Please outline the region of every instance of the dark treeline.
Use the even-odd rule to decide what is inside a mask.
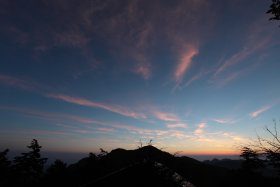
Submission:
[[[194,159],[187,157],[178,157],[162,151],[150,145],[145,146],[141,146],[134,150],[115,149],[109,153],[101,148],[99,154],[90,153],[87,157],[82,159],[76,163],[68,166],[61,160],[54,161],[48,168],[44,168],[47,158],[42,157],[40,153],[41,147],[36,139],[33,139],[28,147],[29,151],[15,157],[12,161],[7,158],[9,150],[7,149],[0,153],[0,186],[68,186],[72,187],[111,186],[186,186],[206,187],[213,186],[230,186],[234,187],[239,186],[280,186],[280,180],[275,163],[270,163],[270,160],[257,158],[247,150],[243,150],[242,155],[244,159],[236,161],[230,160],[221,160],[213,159],[212,161],[200,162]],[[236,163],[239,167],[235,167]]]

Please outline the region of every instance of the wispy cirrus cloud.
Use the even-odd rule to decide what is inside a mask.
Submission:
[[[98,131],[107,132],[111,132],[115,130],[112,128],[97,128]]]
[[[198,54],[198,49],[196,47],[192,46],[191,46],[183,53],[182,53],[178,64],[174,73],[174,77],[176,82],[179,83],[182,81],[183,77],[188,70],[191,66],[193,57]]]
[[[272,105],[268,105],[264,106],[260,108],[253,112],[252,112],[249,114],[251,118],[256,118],[257,117],[268,110],[274,106]]]
[[[225,75],[220,77],[221,78],[215,78],[214,82],[219,86],[217,87],[222,87],[226,85],[230,82],[240,77],[246,72],[248,72],[248,69],[241,69],[243,70],[235,71],[231,72]]]
[[[38,0],[38,4],[33,5],[34,9],[44,7],[47,9],[43,10],[39,13],[50,18],[46,22],[33,18],[22,16],[27,14],[29,10],[25,8],[19,9],[22,11],[18,11],[20,5],[15,5],[11,6],[11,2],[6,2],[0,8],[2,10],[4,17],[12,17],[15,11],[21,17],[19,25],[17,22],[5,22],[3,28],[5,28],[11,25],[16,32],[7,31],[9,38],[17,38],[20,32],[25,43],[35,50],[39,54],[51,51],[52,48],[67,48],[73,49],[83,56],[90,67],[99,65],[99,63],[103,63],[102,59],[98,59],[98,52],[92,46],[99,45],[97,41],[102,41],[110,50],[109,55],[114,58],[114,62],[119,63],[130,71],[134,72],[142,77],[146,80],[150,79],[155,66],[161,65],[151,59],[150,51],[153,51],[158,44],[170,46],[179,55],[181,67],[176,76],[176,80],[181,79],[184,73],[189,67],[188,63],[187,50],[182,53],[178,53],[179,49],[184,49],[184,45],[200,39],[208,32],[213,19],[213,11],[207,11],[211,10],[212,4],[205,0],[193,1],[175,1],[171,4],[168,2],[148,1],[123,1],[121,4],[110,0],[96,1],[52,1]],[[34,23],[32,28],[26,32],[22,25],[30,22]],[[88,67],[85,69],[81,67],[80,72],[88,71]],[[205,14],[209,18],[205,24]],[[164,9],[165,16],[161,16]],[[50,15],[48,10],[53,10]],[[189,7],[187,13],[185,7]]]
[[[178,117],[177,115],[171,113],[167,113],[159,111],[154,111],[152,112],[155,117],[160,120],[164,121],[177,122],[181,121]]]
[[[228,120],[224,119],[213,119],[213,121],[214,121],[221,124],[227,124],[228,122]]]
[[[38,84],[14,77],[0,74],[0,84],[2,84],[30,91],[34,91],[39,93],[46,97],[61,100],[66,102],[75,104],[85,106],[103,109],[111,112],[119,114],[124,116],[131,117],[137,119],[144,119],[146,118],[145,114],[135,112],[125,107],[119,105],[115,105],[98,102],[82,98],[72,97],[67,95],[54,93],[43,93],[40,91],[43,87],[44,86]]]
[[[234,54],[224,61],[220,67],[216,70],[215,75],[215,76],[222,73],[223,72],[232,66],[236,65],[240,63],[252,55],[265,49],[270,45],[272,44],[272,37],[271,33],[266,33],[268,32],[264,29],[257,28],[250,30],[252,31],[248,33],[247,40],[243,45],[239,51]]]
[[[244,46],[242,50],[236,53],[230,57],[219,67],[215,73],[215,75],[217,75],[221,73],[227,69],[228,68],[241,62],[259,50],[265,47],[268,41],[269,40],[265,40],[261,41],[263,44],[256,45],[250,44],[249,46],[251,47],[245,46]]]
[[[86,37],[82,32],[73,30],[72,30],[65,32],[61,33],[57,32],[54,34],[54,38],[56,42],[57,45],[72,47],[78,48],[82,48],[86,46],[89,43],[90,39],[91,38]]]
[[[34,83],[26,81],[26,80],[16,78],[16,77],[5,75],[0,74],[0,84],[2,84],[15,87],[18,88],[31,91],[36,89],[38,85]]]
[[[95,123],[100,124],[101,122],[97,120],[90,118],[74,115],[69,114],[65,114],[49,112],[42,111],[30,109],[28,108],[24,108],[12,106],[0,106],[0,109],[5,110],[9,110],[24,114],[36,117],[41,118],[48,120],[61,121],[66,121],[64,120],[71,121],[75,121],[80,123],[89,124]]]
[[[275,33],[265,27],[259,27],[259,25],[264,25],[266,21],[265,19],[259,19],[250,25],[245,32],[247,32],[247,35],[240,45],[240,49],[238,50],[227,58],[222,61],[219,66],[214,72],[213,78],[214,82],[221,86],[225,85],[233,80],[238,78],[244,74],[250,72],[255,69],[258,64],[262,61],[262,59],[265,55],[267,49],[277,43],[273,41],[273,37]],[[241,70],[238,65],[244,63]],[[246,60],[250,58],[256,58],[253,60]]]
[[[155,137],[155,138],[160,139],[171,138],[169,137],[180,139],[189,137],[190,136],[186,133],[182,131],[176,130],[165,130],[153,129],[149,129],[141,128],[124,124],[113,124],[112,127],[115,128],[125,130],[132,134],[135,134],[143,136]]]
[[[150,78],[152,74],[152,67],[151,63],[148,58],[147,51],[149,47],[151,39],[152,34],[153,36],[154,29],[151,23],[146,23],[139,27],[140,31],[138,34],[136,39],[134,39],[130,38],[130,42],[135,40],[135,47],[129,49],[126,49],[126,51],[130,51],[131,49],[131,52],[129,53],[136,63],[135,62],[134,71],[135,72],[140,75],[146,80],[150,79]],[[134,13],[128,13],[132,16],[135,13],[137,4],[133,3],[132,3],[134,7]],[[131,11],[128,7],[129,12]]]
[[[190,77],[192,78],[188,80],[184,86],[186,87],[190,86],[193,82],[199,79],[205,75],[205,73],[201,73],[201,72],[197,74],[196,74],[192,77]]]
[[[137,74],[139,74],[146,80],[148,80],[151,76],[152,72],[151,71],[151,65],[148,63],[147,62],[146,58],[142,54],[138,54],[136,58],[136,59],[138,62],[135,67],[134,70]]]
[[[107,134],[114,131],[114,127],[110,127],[110,123],[100,121],[92,118],[84,117],[76,115],[59,113],[48,112],[31,109],[27,108],[23,108],[11,106],[0,106],[0,110],[9,110],[26,115],[24,116],[34,117],[45,120],[55,122],[53,125],[64,129],[61,131],[52,131],[55,132],[60,132],[55,134],[64,135],[70,135],[68,134],[74,135],[78,133],[79,134],[97,134],[95,133],[102,134]],[[77,122],[80,124],[72,125],[65,124],[63,123],[68,123],[71,122]],[[96,127],[96,125],[99,126],[101,125],[103,127]],[[38,132],[41,130],[37,130]]]
[[[217,119],[213,119],[213,121],[221,124],[231,124],[236,122],[236,120],[234,120],[226,118],[215,118]]]
[[[47,136],[47,137],[51,135],[62,136],[72,136],[76,135],[71,132],[59,131],[47,130],[43,130],[29,129],[25,130],[19,129],[17,131],[16,129],[14,133],[19,134],[30,134],[34,136],[38,136],[39,135],[43,136]]]
[[[186,128],[189,126],[187,124],[181,123],[177,123],[173,124],[167,124],[166,127],[169,128]]]
[[[200,123],[199,123],[195,131],[193,132],[197,135],[202,135],[204,132],[205,127],[206,129],[207,123],[206,122],[202,122]]]
[[[124,107],[119,105],[114,105],[98,102],[82,98],[79,98],[66,95],[62,94],[54,94],[50,93],[45,95],[47,97],[57,99],[66,102],[78,105],[90,107],[97,108],[105,110],[122,115],[128,117],[130,117],[138,119],[145,119],[146,117],[144,114],[135,112]]]
[[[168,133],[168,131],[155,129],[151,129],[141,128],[137,127],[124,124],[111,124],[111,127],[119,129],[127,130],[128,131],[132,134],[136,134],[148,136],[160,136],[167,135]]]

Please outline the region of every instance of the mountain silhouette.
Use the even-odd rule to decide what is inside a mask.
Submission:
[[[222,167],[216,166],[201,162],[187,156],[177,157],[167,152],[161,150],[153,146],[149,145],[134,150],[116,149],[112,150],[110,153],[84,158],[75,164],[70,165],[68,168],[68,177],[69,181],[68,186],[92,187],[97,186],[142,186],[149,187],[160,186],[165,187],[169,186],[202,187],[209,187],[213,186],[217,187],[222,186],[236,187],[247,186],[277,186],[279,181],[265,178],[257,173],[252,173],[241,169],[233,170]]]
[[[205,164],[189,157],[176,157],[167,152],[158,149],[152,146],[145,146],[135,150],[116,149],[104,156],[100,158],[96,157],[96,158],[89,157],[82,159],[75,164],[69,166],[70,174],[71,175],[76,178],[79,184],[83,181],[87,181],[82,186],[108,186],[115,185],[126,186],[130,185],[135,186],[183,186],[180,184],[185,184],[197,186],[217,186],[217,181],[212,179],[225,178],[227,171],[226,169]],[[177,181],[173,178],[178,178]]]

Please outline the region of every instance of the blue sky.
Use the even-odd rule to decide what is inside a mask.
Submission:
[[[280,100],[279,74],[280,62],[279,52],[280,42],[279,28],[276,22],[268,21],[269,15],[265,14],[271,1],[227,0],[186,0],[164,1],[160,0],[146,1],[135,0],[131,1],[92,1],[88,0],[76,1],[59,0],[55,1],[38,0],[30,1],[0,1],[1,26],[0,31],[0,48],[0,147],[21,150],[35,137],[47,151],[71,152],[95,152],[101,147],[107,150],[119,147],[130,149],[137,148],[140,138],[144,143],[152,139],[155,145],[170,152],[181,151],[186,154],[229,154],[238,153],[238,146],[243,145],[258,134],[262,134],[264,125],[273,125],[272,119],[279,120]]]

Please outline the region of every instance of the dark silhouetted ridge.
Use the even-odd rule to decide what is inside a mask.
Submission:
[[[118,148],[113,150],[109,153],[101,149],[100,154],[89,153],[88,157],[81,159],[76,163],[69,166],[61,160],[57,160],[44,172],[37,172],[34,178],[28,178],[27,182],[23,183],[30,174],[32,174],[33,170],[28,171],[30,164],[26,168],[22,167],[23,174],[28,173],[21,178],[17,177],[19,172],[16,167],[11,167],[9,162],[6,158],[7,150],[0,154],[2,162],[2,176],[6,173],[4,180],[0,180],[1,186],[16,186],[41,187],[57,186],[78,187],[109,187],[114,186],[153,187],[157,186],[166,187],[225,187],[243,187],[252,186],[256,187],[269,186],[279,186],[279,178],[273,178],[264,176],[260,173],[247,170],[242,168],[238,169],[227,169],[222,165],[229,165],[233,168],[231,164],[236,163],[226,159],[226,163],[220,164],[220,162],[201,162],[185,156],[181,157],[177,157],[150,145],[133,150],[127,150]],[[35,161],[28,157],[29,164],[34,162]]]
[[[167,152],[160,150],[153,146],[144,146],[144,147],[134,150],[116,149],[99,159],[93,168],[90,163],[90,158],[86,158],[79,161],[78,163],[69,167],[79,170],[80,175],[85,171],[84,178],[90,173],[95,176],[89,183],[85,185],[90,186],[96,184],[101,185],[117,184],[122,186],[124,185],[128,185],[127,182],[133,186],[138,185],[130,183],[138,180],[138,184],[143,186],[155,186],[155,183],[161,183],[158,181],[165,181],[164,184],[169,184],[169,182],[173,183],[171,179],[174,174],[183,177],[182,181],[184,180],[192,183],[196,186],[214,185],[218,182],[212,179],[215,178],[223,178],[227,170],[222,168],[217,167],[204,164],[194,159],[187,157],[176,157]],[[169,169],[165,169],[166,173],[162,174],[156,166],[160,165]],[[93,173],[92,169],[99,170],[99,173]],[[154,184],[149,176],[153,176]],[[145,184],[145,181],[150,181],[150,183]],[[85,180],[89,180],[90,176],[89,177]]]

